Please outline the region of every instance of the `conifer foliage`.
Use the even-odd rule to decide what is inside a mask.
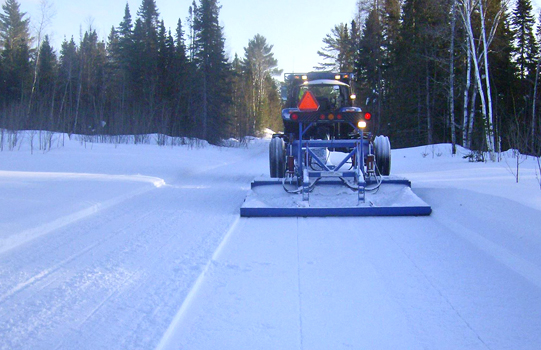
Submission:
[[[179,19],[173,32],[164,25],[155,0],[143,0],[134,16],[127,3],[120,24],[112,28],[106,40],[100,39],[95,29],[90,26],[82,35],[79,43],[73,37],[64,40],[57,54],[47,37],[40,43],[40,47],[32,48],[33,40],[30,34],[30,19],[21,9],[17,0],[5,0],[0,19],[0,129],[19,130],[23,129],[44,130],[83,134],[136,135],[154,133],[166,135],[197,137],[218,144],[223,138],[253,135],[270,125],[269,109],[279,118],[279,99],[276,81],[266,73],[260,77],[264,90],[245,83],[252,77],[247,69],[235,70],[235,62],[230,62],[224,51],[225,40],[219,17],[221,7],[218,0],[194,0],[189,10],[190,15],[185,24]],[[247,108],[246,94],[254,95],[254,90],[260,101],[258,109],[250,114],[252,127],[244,127],[251,123],[245,120],[242,128],[238,110]],[[272,45],[264,44],[263,48],[270,59],[265,69],[273,69],[277,64],[272,55]],[[234,90],[244,83],[246,90],[241,94]]]
[[[540,109],[540,77],[541,57],[539,50],[541,27],[536,23],[530,0],[357,0],[358,13],[355,18],[360,28],[360,38],[351,42],[354,46],[358,104],[373,114],[373,132],[389,135],[396,147],[448,142],[457,143],[472,149],[494,153],[511,147],[536,155],[541,154]],[[344,24],[336,27],[323,40],[321,55],[326,61],[325,67],[341,67],[342,50],[338,44],[344,41]]]

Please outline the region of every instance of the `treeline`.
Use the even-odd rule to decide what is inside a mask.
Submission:
[[[0,17],[0,128],[12,130],[44,130],[83,134],[105,134],[114,135],[159,133],[164,135],[197,137],[215,143],[225,138],[253,135],[264,127],[280,127],[280,102],[277,84],[272,77],[276,72],[277,63],[264,37],[257,35],[248,44],[244,57],[230,60],[225,56],[223,28],[219,24],[220,5],[217,0],[193,1],[184,24],[179,18],[174,33],[166,28],[154,0],[143,0],[134,19],[127,4],[122,21],[112,29],[106,41],[100,40],[94,28],[87,29],[77,42],[73,39],[64,39],[58,55],[45,35],[41,41],[42,32],[34,39],[29,32],[29,20],[16,0],[5,0]]]
[[[494,153],[502,149],[515,148],[528,153],[541,154],[539,73],[541,28],[537,24],[530,0],[391,0],[358,0],[358,13],[354,21],[336,26],[324,40],[324,46],[320,53],[322,60],[321,69],[355,70],[359,78],[358,94],[360,104],[373,113],[376,132],[389,135],[395,146],[406,146],[450,142],[474,149]]]
[[[259,34],[247,43],[243,57],[228,58],[225,54],[223,29],[219,24],[219,0],[193,0],[187,19],[178,22],[173,32],[165,27],[154,0],[143,0],[134,19],[127,5],[120,24],[112,28],[107,40],[100,40],[95,30],[88,28],[77,41],[64,39],[58,54],[41,32],[32,38],[29,29],[29,18],[21,11],[17,0],[5,0],[0,18],[0,128],[12,130],[33,129],[83,134],[130,135],[157,133],[166,135],[198,137],[217,144],[223,138],[254,135],[266,127],[276,130],[281,129],[279,88],[274,76],[280,73],[270,44]],[[538,156],[541,152],[541,136],[539,79],[541,31],[529,0],[357,0],[357,14],[352,21],[336,25],[323,40],[324,45],[319,53],[323,61],[318,69],[357,72],[357,104],[373,113],[373,132],[390,136],[394,147],[399,147],[448,142],[493,154],[511,147]]]

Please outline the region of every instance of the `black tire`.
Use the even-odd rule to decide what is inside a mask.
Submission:
[[[377,136],[374,141],[375,154],[376,160],[376,164],[380,174],[386,176],[390,175],[391,169],[391,147],[389,139],[385,136]]]
[[[283,178],[285,173],[285,144],[281,137],[273,137],[270,144],[269,149],[270,178]]]

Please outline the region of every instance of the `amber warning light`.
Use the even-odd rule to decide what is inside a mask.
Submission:
[[[320,106],[317,100],[310,91],[306,91],[303,96],[298,106],[299,110],[304,111],[316,111],[318,110]]]

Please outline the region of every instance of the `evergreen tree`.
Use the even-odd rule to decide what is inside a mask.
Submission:
[[[143,130],[149,130],[156,133],[159,124],[161,124],[158,119],[157,112],[159,108],[157,99],[158,95],[158,58],[159,54],[158,41],[159,14],[156,5],[155,0],[143,0],[138,12],[138,18],[134,30],[134,46],[133,55],[136,59],[137,68],[133,68],[136,72],[136,84],[139,98],[142,103],[140,110],[142,113],[139,121]]]
[[[519,76],[521,80],[532,78],[534,72],[538,54],[538,48],[534,33],[535,19],[532,12],[531,0],[517,0],[515,9],[513,11],[511,23],[515,34],[515,59],[518,69]]]
[[[26,16],[26,13],[20,11],[20,5],[17,0],[6,0],[5,4],[1,6],[4,13],[0,13],[0,43],[2,44],[1,55],[4,85],[3,97],[4,103],[22,103],[31,83],[30,48],[29,20]]]
[[[502,16],[501,21],[496,30],[489,54],[489,59],[491,71],[491,79],[494,89],[493,94],[497,119],[496,124],[496,137],[504,142],[504,148],[509,148],[507,137],[504,136],[514,122],[515,116],[517,109],[518,96],[517,92],[521,89],[517,71],[517,67],[513,59],[514,46],[513,41],[514,36],[510,21],[510,15],[505,12]],[[488,12],[489,16],[494,18],[494,14],[502,4],[502,0],[494,0],[489,3]]]
[[[194,62],[197,68],[196,85],[200,86],[197,96],[196,107],[199,112],[200,119],[198,125],[201,129],[200,137],[211,142],[217,142],[224,136],[227,129],[228,119],[227,113],[230,102],[230,84],[228,84],[230,76],[230,69],[224,52],[225,40],[222,27],[218,24],[220,7],[217,0],[201,0],[200,5],[196,8],[194,18]]]
[[[382,82],[382,33],[379,12],[377,8],[373,8],[366,19],[358,50],[356,68],[363,105],[365,105],[368,111],[374,114],[375,133],[379,131],[380,114],[381,108],[377,107],[382,105],[380,98]]]
[[[133,88],[134,90],[133,81],[135,80],[136,68],[137,65],[136,56],[134,49],[134,38],[132,18],[128,3],[126,5],[123,19],[116,30],[118,34],[118,45],[113,47],[114,55],[117,61],[119,71],[120,95],[120,113],[125,114],[130,114],[134,99]]]
[[[54,110],[56,94],[57,72],[57,58],[55,53],[50,44],[49,37],[46,35],[40,48],[40,58],[38,68],[36,91],[38,97],[36,114],[40,119],[41,125],[35,125],[41,129],[54,130],[59,130],[59,125],[54,119]]]
[[[77,101],[76,113],[73,131],[84,134],[102,132],[104,118],[105,96],[105,66],[107,59],[105,45],[104,41],[99,41],[96,31],[90,28],[84,35],[80,47],[79,86]]]
[[[378,133],[382,132],[389,133],[388,127],[389,121],[385,110],[390,108],[392,97],[391,91],[396,84],[398,74],[395,65],[397,46],[399,35],[400,3],[396,0],[387,0],[382,3],[374,2],[368,12],[358,47],[356,59],[356,70],[359,80],[358,87],[360,88],[359,95],[362,105],[373,114],[374,132]],[[367,11],[367,7],[363,7],[363,11]]]
[[[407,145],[427,143],[431,144],[439,140],[443,140],[447,128],[445,124],[446,118],[435,118],[445,116],[448,105],[447,99],[448,93],[446,89],[447,84],[442,81],[448,77],[447,66],[449,50],[449,43],[450,1],[416,0],[406,0],[403,7],[402,24],[400,31],[400,41],[397,45],[396,71],[398,76],[397,84],[393,86],[395,99],[393,112],[396,119],[391,121],[391,128],[397,127],[401,129],[391,131],[400,133],[399,144],[403,143]]]
[[[177,23],[176,31],[174,41],[174,48],[172,66],[172,73],[170,77],[174,91],[173,95],[174,105],[174,110],[171,127],[171,133],[175,135],[185,135],[187,131],[191,129],[190,125],[191,121],[190,115],[189,100],[190,90],[193,84],[190,84],[191,71],[187,57],[187,51],[185,42],[184,31],[180,18]]]
[[[244,73],[250,84],[251,88],[250,95],[252,98],[250,105],[251,116],[253,121],[252,127],[248,130],[250,134],[255,135],[256,132],[261,131],[264,126],[268,126],[272,116],[264,112],[264,106],[268,106],[270,102],[267,98],[272,90],[278,90],[272,76],[281,74],[281,71],[276,68],[278,64],[272,52],[273,45],[269,45],[263,36],[257,34],[249,42],[245,49],[245,56],[242,64]]]
[[[348,28],[348,24],[340,23],[333,28],[329,34],[323,39],[324,47],[319,51],[317,53],[323,60],[316,69],[321,70],[337,72],[349,72],[353,71],[355,54],[355,47],[352,42],[351,33]],[[354,27],[355,31],[354,35],[356,35],[357,29]]]
[[[515,122],[511,124],[515,140],[511,146],[525,151],[526,146],[529,142],[525,140],[532,134],[530,132],[534,101],[534,93],[536,70],[539,53],[538,44],[534,33],[535,23],[535,19],[532,12],[531,0],[517,0],[516,5],[512,13],[511,21],[515,36],[515,45],[514,56],[516,65],[518,70],[519,84],[517,91],[516,112]]]

